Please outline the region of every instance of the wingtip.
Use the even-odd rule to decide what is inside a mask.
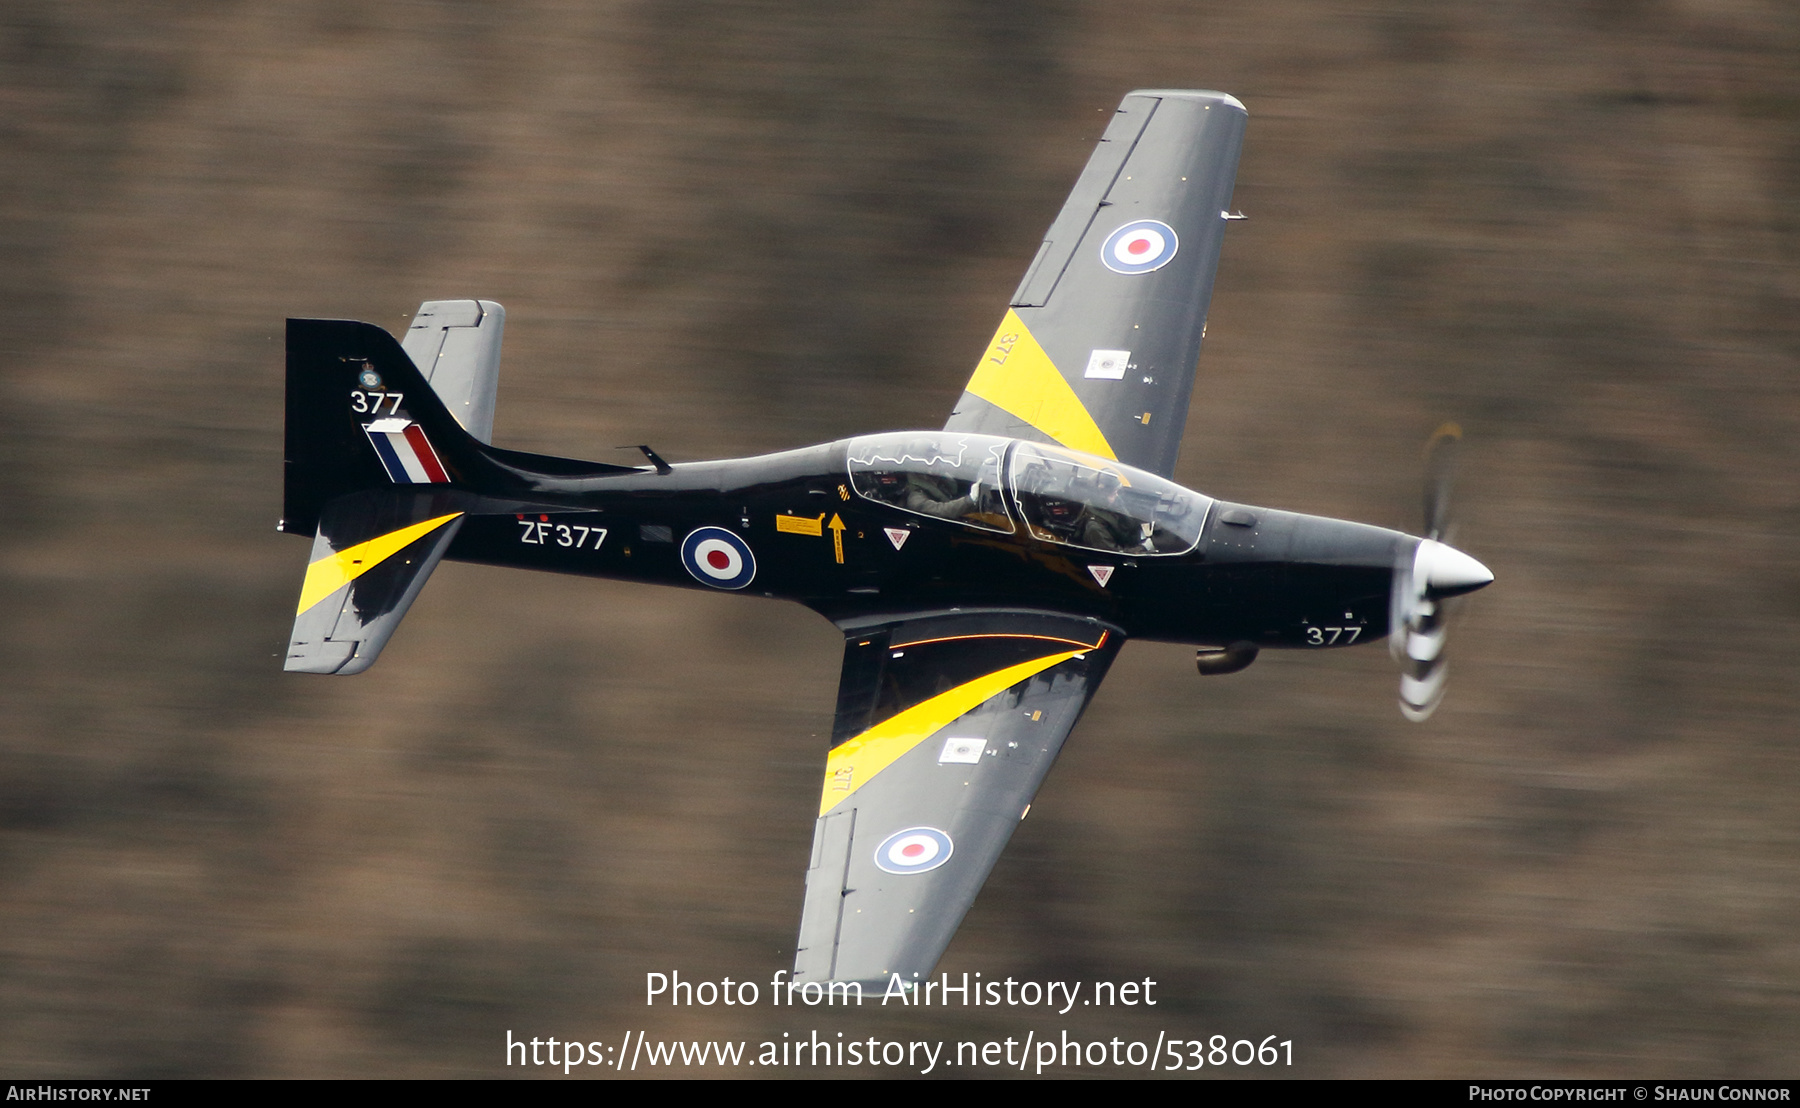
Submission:
[[[1198,101],[1208,101],[1233,108],[1247,115],[1247,109],[1243,103],[1235,97],[1226,93],[1212,90],[1154,89],[1139,89],[1127,94],[1131,96],[1140,96],[1164,99],[1182,99]]]

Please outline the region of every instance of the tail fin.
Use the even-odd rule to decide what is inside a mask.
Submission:
[[[459,336],[465,325],[434,320],[421,339],[408,338],[424,351],[439,350],[437,375],[430,383],[398,340],[373,324],[342,320],[293,319],[287,320],[287,387],[283,532],[314,534],[326,505],[339,496],[376,489],[452,488],[485,495],[529,497],[544,478],[591,478],[638,472],[636,467],[545,456],[489,446],[479,438],[491,428],[493,387],[497,377],[499,305],[478,326],[493,338],[477,341]],[[465,301],[428,303],[421,308],[420,319],[439,304],[488,304]],[[454,413],[467,403],[468,429]],[[450,390],[447,400],[436,386]]]
[[[454,538],[467,514],[498,510],[496,502],[529,497],[547,480],[636,473],[633,467],[574,461],[494,448],[481,441],[491,430],[503,310],[491,302],[452,301],[423,304],[405,347],[378,326],[353,321],[290,319],[287,324],[286,462],[282,531],[315,536],[285,667],[291,671],[348,674],[368,669]],[[430,382],[415,361],[412,348],[429,363]]]
[[[287,409],[283,531],[315,535],[284,668],[290,671],[347,674],[370,667],[457,534],[484,462],[480,445],[455,419],[398,341],[377,326],[349,321],[289,320],[287,330]],[[484,430],[491,426],[493,372],[489,371]]]
[[[290,319],[287,328],[286,463],[282,531],[305,534],[315,532],[327,503],[348,493],[417,485],[464,486],[481,469],[480,446],[458,423],[397,341],[379,326],[351,321]]]

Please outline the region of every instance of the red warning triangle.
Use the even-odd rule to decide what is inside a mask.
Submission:
[[[885,533],[896,551],[900,550],[910,536],[910,530],[901,528],[884,528]]]
[[[1116,568],[1112,566],[1090,565],[1088,568],[1090,573],[1101,586],[1105,588]]]

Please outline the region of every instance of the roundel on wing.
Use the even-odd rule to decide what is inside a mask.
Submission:
[[[696,529],[683,540],[680,552],[683,565],[694,578],[710,586],[725,589],[741,589],[750,583],[756,572],[755,558],[749,546],[735,534],[723,528],[709,526]]]
[[[945,832],[929,827],[915,827],[893,833],[875,849],[875,860],[878,867],[884,871],[895,874],[911,874],[922,873],[936,868],[948,861],[954,850],[953,842]]]
[[[1161,268],[1175,257],[1179,244],[1175,231],[1167,224],[1154,220],[1137,220],[1121,226],[1108,236],[1101,248],[1101,259],[1108,268],[1121,274],[1142,274]]]

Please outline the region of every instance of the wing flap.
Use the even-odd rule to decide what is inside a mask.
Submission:
[[[853,808],[833,812],[819,818],[816,824],[811,863],[807,872],[802,924],[798,945],[795,980],[831,981],[837,937],[840,931],[848,884],[850,854],[856,813]]]

